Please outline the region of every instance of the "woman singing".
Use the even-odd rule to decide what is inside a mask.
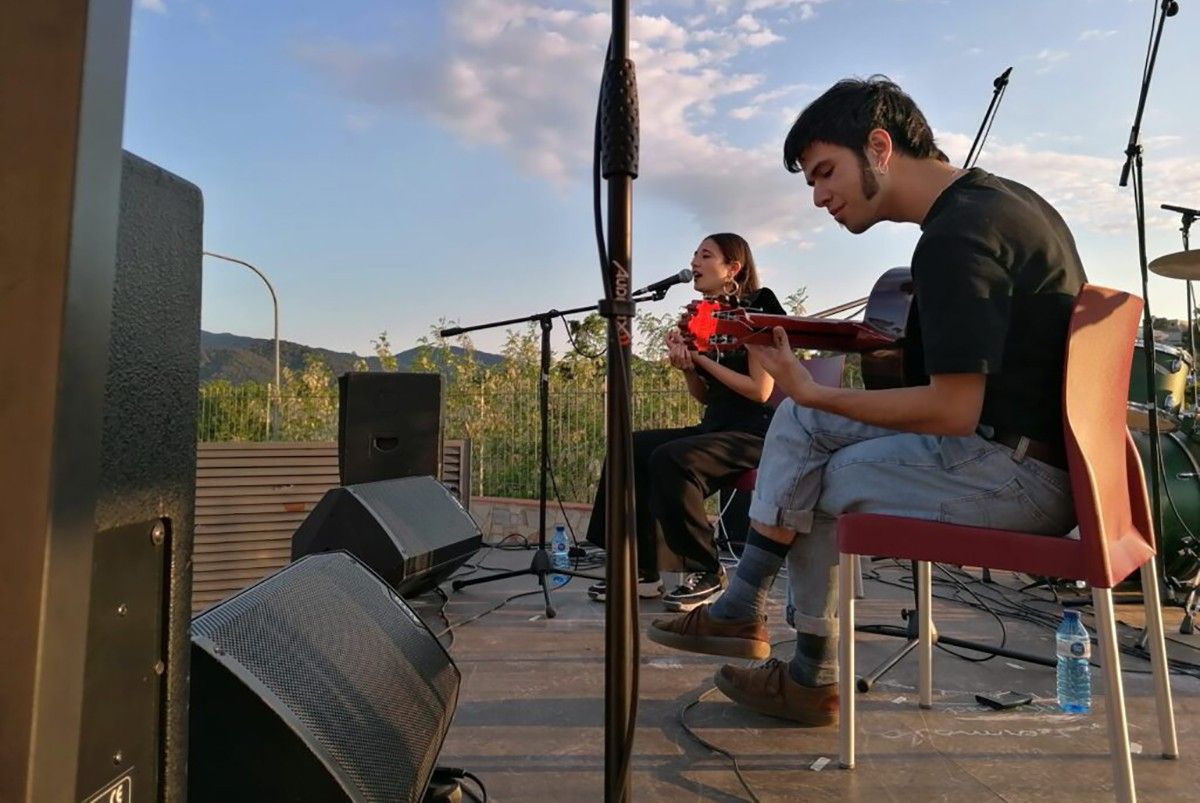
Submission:
[[[708,356],[688,349],[678,328],[667,333],[668,359],[673,367],[683,372],[690,394],[706,406],[700,424],[682,428],[649,430],[633,432],[634,479],[639,596],[648,599],[663,594],[657,560],[657,543],[660,530],[669,548],[682,558],[689,572],[680,586],[662,597],[667,610],[687,611],[719,595],[727,583],[704,504],[707,497],[734,483],[742,473],[757,466],[773,408],[769,403],[774,381],[745,350]],[[752,308],[773,313],[785,312],[768,288],[761,288],[750,246],[740,235],[720,232],[704,238],[691,260],[694,288],[703,295],[735,295]],[[588,529],[587,541],[603,547],[605,539],[605,477],[601,477]],[[589,587],[589,596],[604,601],[607,587],[601,582]]]

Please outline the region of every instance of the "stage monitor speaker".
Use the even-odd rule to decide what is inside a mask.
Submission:
[[[469,559],[482,546],[482,534],[474,521],[451,492],[431,477],[411,477],[340,487],[327,491],[292,537],[292,558],[333,550],[346,550],[361,560],[403,595],[411,596],[433,588]]]
[[[189,799],[195,803],[223,801],[281,801],[411,803],[422,800],[456,706],[461,674],[431,631],[381,579],[345,552],[305,557],[192,620],[192,652]]]
[[[438,476],[440,453],[441,377],[437,373],[349,372],[339,377],[339,469],[342,485],[349,485],[410,476]]]

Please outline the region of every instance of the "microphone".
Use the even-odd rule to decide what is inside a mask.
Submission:
[[[689,282],[693,279],[693,274],[691,270],[686,268],[681,270],[676,274],[664,279],[658,281],[632,292],[631,295],[639,295],[647,293],[660,293],[677,284]]]
[[[1162,204],[1161,208],[1165,210],[1176,212],[1192,218],[1200,218],[1200,210],[1198,210],[1167,204]]]

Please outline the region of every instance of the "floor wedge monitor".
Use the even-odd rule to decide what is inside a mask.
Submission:
[[[408,477],[340,487],[328,491],[292,536],[292,558],[333,550],[345,550],[357,557],[404,596],[412,596],[431,589],[469,559],[482,545],[482,534],[474,521],[450,491],[431,477]]]
[[[308,556],[198,616],[192,623],[192,655],[189,801],[257,801],[411,803],[422,800],[456,706],[461,674],[431,631],[386,583],[346,552]]]

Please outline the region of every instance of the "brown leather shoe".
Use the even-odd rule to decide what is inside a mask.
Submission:
[[[839,709],[838,686],[807,687],[791,679],[787,663],[771,658],[762,665],[749,667],[725,665],[714,676],[715,685],[728,697],[739,704],[759,713],[789,720],[808,727],[831,725],[837,722]]]
[[[648,629],[647,635],[650,640],[669,647],[697,653],[738,658],[762,659],[770,656],[770,646],[765,616],[736,620],[721,620],[712,618],[709,614],[709,605],[703,605],[677,617],[655,620]]]

